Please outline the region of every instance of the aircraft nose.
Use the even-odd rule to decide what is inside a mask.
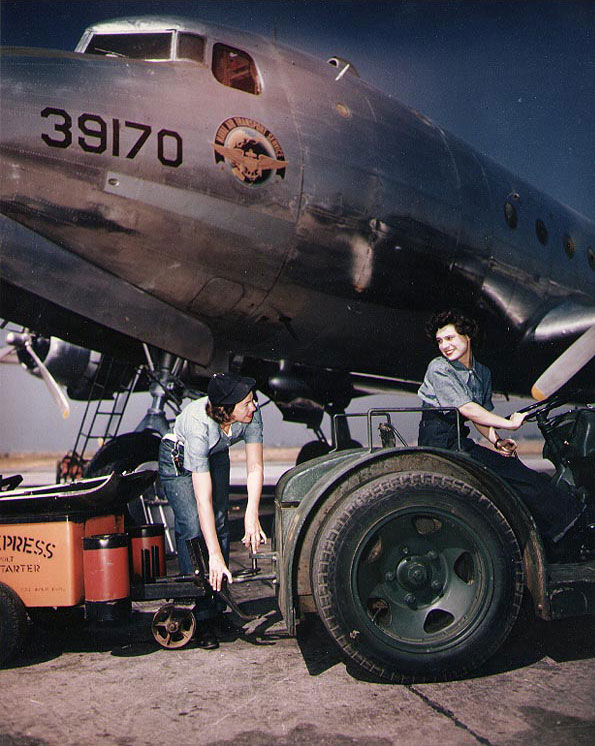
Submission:
[[[1,118],[1,135],[2,145],[24,150],[28,146],[39,152],[47,151],[51,143],[41,138],[44,132],[55,141],[55,153],[68,148],[72,140],[74,101],[81,91],[88,91],[90,84],[100,86],[101,81],[96,73],[91,77],[89,70],[90,64],[84,55],[60,51],[19,47],[5,47],[0,49],[0,64],[2,72],[0,79],[0,93],[2,101]],[[55,117],[55,123],[50,114],[53,110],[65,113]]]

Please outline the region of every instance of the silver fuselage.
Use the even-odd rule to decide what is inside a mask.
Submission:
[[[6,317],[30,323],[30,308],[63,308],[104,328],[182,356],[208,368],[229,352],[267,360],[287,360],[313,366],[419,380],[431,350],[421,331],[429,313],[453,304],[479,316],[491,337],[482,359],[492,367],[497,387],[525,394],[538,373],[569,341],[595,321],[595,231],[592,223],[541,193],[413,111],[348,73],[337,79],[337,67],[260,40],[240,42],[255,61],[263,86],[258,95],[223,86],[208,66],[183,61],[151,62],[33,49],[4,50],[2,58],[1,183],[2,276]],[[253,183],[242,181],[215,148],[221,125],[261,125],[288,165]],[[216,42],[240,44],[206,27],[206,61]],[[516,228],[504,218],[507,199],[515,208]],[[34,300],[23,314],[17,302],[24,292]],[[94,347],[81,331],[75,341]]]

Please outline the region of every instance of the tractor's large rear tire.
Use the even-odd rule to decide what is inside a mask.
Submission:
[[[25,640],[27,628],[27,613],[24,605],[17,593],[4,583],[0,583],[0,666],[8,661],[18,653]]]
[[[354,662],[367,671],[390,681],[425,681],[459,676],[479,666],[496,652],[512,628],[521,604],[523,589],[521,554],[515,535],[502,514],[486,496],[458,480],[439,475],[411,472],[383,476],[357,489],[332,511],[321,528],[311,566],[313,590],[318,611],[331,636]]]

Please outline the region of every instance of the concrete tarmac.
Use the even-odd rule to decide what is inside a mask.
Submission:
[[[21,488],[54,484],[56,480],[56,466],[59,458],[58,454],[44,455],[25,454],[16,456],[0,455],[0,473],[6,477],[17,473],[23,476]],[[284,472],[293,467],[299,449],[273,449],[265,450],[265,484],[274,486]],[[553,467],[550,461],[543,459],[539,453],[532,450],[522,450],[520,457],[527,466],[538,471],[553,472]],[[232,458],[230,478],[232,484],[240,484],[245,481],[245,469],[244,462],[239,458]]]
[[[595,743],[595,625],[592,617],[545,623],[523,617],[495,657],[467,679],[430,684],[394,685],[372,679],[345,660],[316,616],[310,616],[299,627],[297,638],[287,636],[271,586],[253,583],[233,586],[234,595],[245,611],[260,616],[245,626],[241,638],[214,651],[201,650],[192,642],[181,650],[159,648],[151,633],[151,619],[160,602],[134,603],[131,623],[116,627],[86,626],[80,612],[51,614],[43,623],[32,624],[25,650],[0,672],[0,746],[76,746],[85,743],[119,746],[147,746],[156,744],[261,746],[315,744],[343,746],[409,746],[475,744],[506,746],[537,744],[551,746]],[[249,566],[248,556],[240,543],[233,543],[232,570]]]
[[[154,642],[150,629],[152,616],[160,602],[135,603],[131,623],[118,627],[87,627],[79,620],[60,617],[32,627],[25,651],[0,672],[0,746],[77,746],[84,743],[120,746],[148,746],[153,744],[263,746],[302,744],[354,746],[491,744],[505,746],[537,744],[547,746],[592,744],[595,740],[594,665],[595,646],[593,621],[585,617],[556,623],[519,622],[501,651],[473,676],[462,680],[420,685],[392,685],[371,679],[346,662],[314,615],[301,624],[296,640],[286,635],[271,588],[262,584],[246,584],[233,589],[244,610],[261,616],[246,626],[241,638],[210,652],[192,644],[180,650],[163,649]],[[235,569],[249,564],[244,548],[234,543],[231,566]]]

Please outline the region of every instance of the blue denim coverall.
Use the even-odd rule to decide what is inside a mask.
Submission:
[[[192,473],[210,472],[212,485],[212,499],[216,531],[226,566],[229,562],[229,531],[228,512],[230,473],[229,447],[240,440],[249,443],[262,443],[263,433],[261,412],[257,409],[250,424],[232,423],[229,436],[206,413],[207,396],[189,403],[176,419],[172,432],[165,435],[160,444],[159,457],[159,471],[161,483],[175,516],[175,532],[180,572],[185,575],[193,575],[193,569],[186,545],[186,540],[202,535],[192,480]],[[212,601],[198,602],[194,612],[198,621],[211,618],[224,609]],[[183,457],[183,469],[175,465],[173,456],[176,448]]]
[[[432,360],[428,367],[424,380],[418,392],[424,408],[419,429],[418,445],[451,449],[457,449],[457,416],[460,421],[461,447],[470,457],[491,469],[511,485],[526,504],[543,536],[552,541],[558,541],[576,521],[582,509],[577,496],[570,491],[555,487],[547,476],[529,469],[517,458],[506,457],[477,444],[468,437],[470,431],[460,413],[435,411],[435,407],[460,407],[473,400],[489,411],[493,410],[491,373],[487,367],[475,361],[470,369],[458,361],[450,361],[441,356]]]

